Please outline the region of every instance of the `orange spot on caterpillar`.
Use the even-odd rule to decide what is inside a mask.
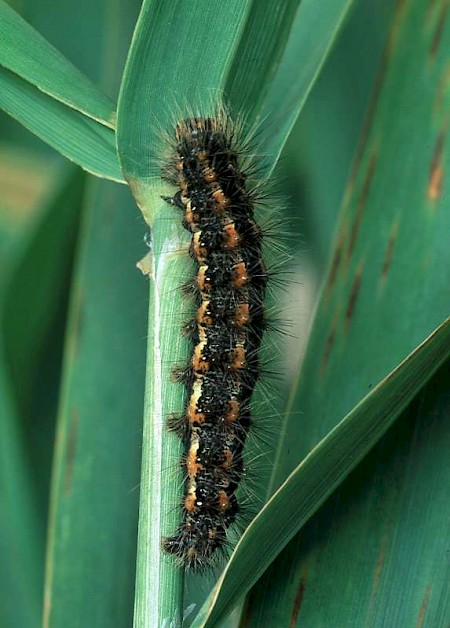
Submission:
[[[224,490],[220,490],[222,491],[219,491],[219,500],[218,498],[219,504],[219,508],[221,511],[225,511],[229,509],[230,507],[230,501],[228,497],[228,496]]]
[[[249,275],[248,277],[246,266],[244,262],[239,262],[234,266],[233,271],[233,283],[236,288],[241,288],[247,284],[249,280]]]
[[[228,470],[233,468],[234,461],[234,457],[232,451],[228,449],[224,450],[225,460],[222,464],[222,468],[223,468]]]
[[[225,195],[220,187],[216,187],[213,192],[212,195],[219,209],[223,209],[227,206],[229,202]]]
[[[198,445],[198,441],[195,445],[191,446],[188,452],[186,459],[186,465],[188,476],[192,478],[202,469],[202,465],[198,463],[197,459]]]
[[[249,309],[249,303],[243,303],[238,305],[234,319],[234,323],[236,327],[242,327],[248,324],[251,320]]]
[[[234,249],[239,245],[240,241],[240,237],[235,227],[234,223],[228,223],[224,228],[224,236],[225,248],[230,249]]]
[[[200,290],[202,291],[206,291],[210,289],[210,279],[207,275],[208,266],[204,265],[200,265],[197,275],[197,284]]]
[[[192,367],[196,373],[206,373],[209,369],[209,363],[205,355],[204,356],[204,351],[207,346],[206,340],[204,340],[195,346],[192,361]]]
[[[246,350],[242,347],[238,347],[233,350],[233,358],[231,364],[231,368],[235,370],[243,369],[246,365]]]
[[[213,169],[209,167],[205,167],[203,170],[204,178],[206,183],[212,183],[216,181],[216,177],[215,173]]]
[[[195,510],[196,506],[196,495],[193,493],[188,493],[184,501],[184,506],[188,512],[192,512]]]
[[[205,326],[209,326],[213,324],[213,320],[211,314],[211,306],[210,301],[204,300],[199,307],[196,314],[196,320],[198,325]]]
[[[196,232],[193,236],[192,245],[192,249],[193,255],[198,262],[202,262],[206,261],[208,252],[206,247],[202,243],[202,236],[201,232]]]
[[[240,405],[238,401],[233,399],[229,401],[228,406],[228,412],[227,412],[225,417],[226,421],[230,422],[234,422],[238,420],[240,409]]]

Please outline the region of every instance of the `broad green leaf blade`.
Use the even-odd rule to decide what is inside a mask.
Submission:
[[[51,516],[47,556],[44,625],[49,627],[93,625],[103,627],[130,625],[132,613],[138,506],[146,315],[146,282],[134,266],[145,247],[142,242],[143,227],[132,217],[136,209],[127,189],[110,183],[92,181],[88,196],[66,342],[63,389],[57,435],[52,488]]]
[[[145,227],[127,189],[103,182],[92,181],[84,205],[84,221],[76,264],[64,362],[64,372],[52,486],[51,521],[47,551],[45,623],[50,626],[130,626],[132,621],[141,439],[146,317],[146,282],[135,268],[135,263],[146,249],[143,239]],[[114,90],[127,49],[138,8],[138,1],[109,3],[107,13],[102,3],[91,6],[84,0],[83,27],[92,33],[92,24],[98,24],[98,37],[88,38],[93,74],[103,76],[109,89]],[[85,46],[80,41],[80,49],[73,52],[74,58],[87,58]],[[104,59],[99,53],[99,41],[106,43]],[[61,21],[71,28],[71,21],[62,17]],[[73,11],[69,1],[65,11]]]
[[[360,463],[332,496],[282,552],[250,593],[245,624],[252,627],[279,625],[365,625],[381,627],[385,625],[406,626],[444,626],[450,611],[448,595],[448,566],[443,558],[449,543],[448,528],[445,524],[450,476],[448,457],[450,442],[448,423],[450,418],[449,365],[448,359],[366,458]],[[290,569],[286,569],[287,555],[302,557]]]
[[[347,413],[374,383],[380,379],[450,312],[450,299],[446,287],[450,278],[449,263],[450,250],[446,245],[446,235],[450,229],[450,215],[444,211],[446,186],[450,184],[447,165],[450,156],[444,140],[446,126],[445,91],[436,105],[436,92],[445,71],[445,45],[432,66],[428,63],[433,34],[431,23],[424,32],[418,28],[425,8],[401,6],[397,11],[372,106],[374,113],[369,133],[365,135],[345,196],[333,249],[302,372],[294,389],[288,412],[302,409],[301,430],[296,416],[287,420],[279,448],[280,457],[273,486],[280,483],[303,456],[333,427],[336,415]],[[414,58],[405,52],[410,46],[410,31],[418,41]],[[422,98],[410,105],[420,82]],[[405,111],[409,113],[410,125],[405,126]],[[289,454],[282,453],[289,441]]]
[[[237,546],[208,604],[202,610],[192,626],[214,626],[235,605],[237,600],[251,588],[281,550],[381,437],[422,386],[450,355],[450,319],[447,319],[400,364],[367,395],[308,455],[300,465],[295,469],[249,526]],[[264,547],[264,553],[257,550]]]
[[[15,403],[9,374],[5,368],[4,356],[0,355],[0,384],[1,388],[0,403],[0,495],[2,506],[0,513],[0,554],[2,558],[0,565],[1,588],[0,597],[0,624],[9,628],[20,628],[39,625],[41,612],[42,556],[42,535],[32,482],[31,474],[21,438],[20,419],[15,407]]]
[[[2,0],[0,0],[0,65],[10,70],[41,91],[65,105],[76,110],[102,124],[114,129],[115,121],[115,107],[111,100],[34,29],[27,22]]]
[[[225,84],[227,70],[245,23],[251,0],[230,0],[225,3],[218,0],[199,0],[193,3],[188,0],[178,0],[174,2],[156,3],[144,0],[124,74],[118,109],[118,142],[120,159],[123,170],[133,189],[142,181],[146,181],[153,176],[160,177],[161,155],[161,129],[170,130],[178,116],[200,107],[205,114],[210,113]]]
[[[244,35],[225,89],[235,110],[245,112],[252,111],[254,118],[261,126],[258,152],[263,155],[269,172],[274,168],[284,145],[317,77],[354,0],[330,0],[324,3],[313,0],[304,0],[300,2],[280,3],[278,10],[284,8],[290,20],[274,28],[273,23],[278,17],[276,11],[270,9],[268,3],[254,2]],[[269,32],[274,40],[273,50],[268,44],[267,36]],[[266,72],[260,71],[261,64]]]
[[[60,301],[70,268],[77,231],[81,202],[84,189],[85,175],[79,170],[66,163],[55,172],[52,195],[47,200],[46,209],[22,241],[9,270],[9,275],[5,282],[2,304],[2,329],[5,335],[5,343],[4,348],[19,406],[23,410],[28,411],[36,366],[47,332],[54,323],[55,312],[60,308]],[[29,274],[30,262],[36,271]]]
[[[394,8],[392,3],[387,3],[382,0],[360,0],[351,12],[292,132],[286,145],[279,166],[288,186],[284,192],[289,200],[287,206],[294,216],[301,215],[302,221],[300,231],[309,253],[320,272],[325,272],[341,203],[360,135],[382,53],[385,45]],[[305,253],[303,249],[298,260],[303,268]]]
[[[84,176],[80,171],[67,167],[56,172],[53,168],[53,188],[41,202],[45,207],[36,211],[36,218],[17,239],[8,259],[4,258],[0,309],[1,363],[0,426],[2,447],[0,477],[2,488],[2,514],[0,524],[2,529],[0,606],[3,626],[38,625],[42,611],[43,569],[50,457],[53,435],[51,416],[46,420],[54,398],[54,390],[39,387],[43,383],[41,354],[45,343],[50,335],[54,346],[58,343],[55,322],[62,307],[77,228],[77,214]],[[44,369],[50,374],[54,365],[53,354],[47,351]],[[22,177],[27,177],[28,171],[24,168]],[[45,413],[38,411],[46,404]],[[30,263],[34,270],[30,274]]]
[[[43,548],[48,509],[50,473],[58,395],[59,373],[69,286],[71,277],[74,247],[78,233],[78,226],[82,195],[84,191],[85,173],[64,162],[58,170],[54,169],[52,187],[41,202],[43,208],[17,247],[13,260],[8,264],[1,309],[1,330],[4,337],[3,347],[20,425],[22,443],[32,475],[33,487],[39,509],[39,524],[41,528],[41,548]],[[31,262],[35,271],[29,273]],[[28,173],[25,169],[22,176],[26,177]]]
[[[447,135],[448,84],[445,79],[447,68],[448,31],[441,28],[445,3],[438,2],[428,11],[421,3],[399,3],[371,107],[372,112],[348,188],[323,292],[298,388],[293,395],[289,409],[292,417],[281,440],[278,470],[274,485],[278,485],[290,471],[334,425],[336,414],[345,414],[366,392],[379,379],[450,311],[450,302],[448,290],[450,261],[446,234],[450,232],[449,214],[445,210],[450,166]],[[400,494],[416,496],[417,481],[408,471],[416,463],[399,460],[397,483],[390,485],[389,477],[380,480],[379,491],[367,492],[367,501],[350,515],[336,543],[321,545],[312,528],[283,552],[252,594],[253,603],[269,616],[274,597],[267,595],[267,583],[279,579],[280,568],[286,574],[297,574],[282,596],[278,592],[279,612],[289,614],[301,580],[310,565],[331,564],[335,572],[344,561],[346,566],[331,594],[312,567],[298,622],[321,622],[323,609],[319,601],[325,594],[333,606],[346,612],[344,623],[359,623],[374,611],[378,613],[376,621],[383,622],[383,608],[392,604],[383,585],[372,598],[372,584],[384,582],[376,575],[379,555],[367,554],[366,569],[362,568],[353,544],[361,548],[368,537],[373,547],[394,547],[393,564],[402,557],[400,547],[414,538],[401,525],[402,511],[390,509]],[[423,538],[418,534],[412,554],[420,558],[423,567],[441,558],[436,546],[425,541],[430,553],[422,552]],[[343,607],[342,602],[357,580],[361,593],[357,606],[351,601]],[[322,519],[318,531],[321,538],[333,536],[328,525]],[[372,510],[378,512],[372,526],[364,513]],[[398,547],[390,542],[395,531],[400,535]],[[402,613],[401,597],[393,612]],[[381,521],[389,522],[388,530],[377,524]],[[438,592],[441,585],[438,578],[435,588]],[[385,447],[393,446],[387,438]],[[303,547],[311,548],[305,556]],[[386,497],[380,500],[380,489]]]
[[[31,131],[69,159],[87,171],[97,176],[122,182],[123,180],[116,154],[115,143],[115,135],[112,130],[53,99],[5,68],[0,68],[0,107]]]

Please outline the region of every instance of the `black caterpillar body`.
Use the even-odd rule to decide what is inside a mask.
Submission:
[[[185,289],[195,294],[196,316],[185,326],[192,338],[192,355],[188,367],[177,375],[187,388],[187,399],[183,415],[170,417],[169,428],[176,431],[186,446],[183,464],[185,475],[185,491],[181,524],[175,535],[162,541],[165,551],[175,556],[186,569],[201,570],[213,563],[217,550],[227,547],[227,529],[233,524],[240,509],[235,493],[243,473],[243,448],[251,422],[250,401],[260,370],[258,353],[266,325],[264,302],[268,276],[262,257],[262,233],[253,216],[258,192],[248,184],[248,164],[243,163],[242,147],[236,137],[236,127],[227,115],[208,118],[192,117],[177,124],[172,154],[162,176],[179,189],[174,196],[164,200],[183,211],[183,225],[192,235],[190,251],[196,265],[196,276]]]

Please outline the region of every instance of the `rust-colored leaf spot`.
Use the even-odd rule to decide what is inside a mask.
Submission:
[[[330,330],[328,335],[325,341],[324,349],[322,357],[320,371],[320,375],[323,376],[326,369],[328,365],[334,344],[336,336],[337,325],[338,319],[338,313],[336,313]]]
[[[442,4],[432,39],[430,50],[430,60],[433,61],[436,55],[441,41],[444,28],[448,12],[449,4],[450,4],[449,0],[445,0]]]
[[[347,188],[345,195],[347,197],[351,194],[356,176],[360,165],[361,159],[366,147],[368,137],[373,125],[373,121],[379,99],[385,80],[389,66],[398,38],[398,34],[404,18],[407,7],[405,0],[397,0],[396,7],[389,36],[382,55],[380,63],[374,83],[374,87],[372,92],[368,106],[368,112],[362,130],[355,157],[351,171]]]
[[[337,245],[334,255],[332,259],[331,265],[325,289],[325,294],[328,296],[334,284],[340,265],[342,257],[343,244],[344,238],[343,234],[342,234]]]
[[[439,199],[442,189],[443,170],[442,159],[445,136],[445,131],[442,131],[439,135],[437,139],[430,169],[429,180],[427,191],[427,196],[430,200],[435,201]]]
[[[448,102],[448,97],[447,95],[449,91],[450,81],[450,63],[447,63],[441,75],[441,76],[436,93],[435,103],[434,104],[435,114],[438,115],[442,110],[445,105],[446,101]]]
[[[290,628],[295,628],[297,624],[298,617],[300,612],[304,596],[306,585],[306,575],[301,577],[297,590],[296,596],[295,598],[290,620],[289,625]]]
[[[361,224],[364,211],[369,194],[371,185],[376,168],[377,158],[377,154],[373,153],[371,156],[359,199],[353,224],[351,231],[347,253],[347,261],[349,260],[353,251]]]
[[[68,432],[65,455],[64,482],[64,491],[66,495],[70,494],[72,486],[73,473],[75,456],[77,444],[78,428],[79,422],[77,410],[72,410]]]
[[[345,316],[345,331],[347,332],[351,322],[354,313],[358,295],[360,290],[362,278],[362,266],[360,266],[356,273],[351,287],[350,294],[347,305]]]
[[[381,278],[384,282],[388,274],[390,267],[393,255],[396,240],[398,232],[398,222],[395,222],[391,231],[391,233],[387,244],[381,271]]]
[[[418,615],[416,624],[416,628],[423,628],[425,618],[429,603],[431,595],[431,587],[432,586],[428,585],[425,590],[422,600]]]

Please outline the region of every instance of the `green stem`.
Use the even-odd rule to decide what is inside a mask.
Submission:
[[[176,211],[159,199],[159,195],[152,193],[148,206],[159,207],[152,225],[152,273],[150,277],[150,296],[143,446],[135,608],[135,628],[159,627],[166,624],[181,625],[184,577],[182,569],[174,563],[173,558],[164,554],[161,549],[161,537],[173,534],[180,523],[180,505],[182,494],[182,475],[180,463],[182,448],[180,440],[166,429],[167,416],[173,412],[181,412],[183,408],[183,386],[170,380],[171,370],[174,364],[182,364],[187,357],[188,343],[179,330],[187,309],[179,288],[182,282],[189,278],[189,259],[187,251],[187,239]]]

